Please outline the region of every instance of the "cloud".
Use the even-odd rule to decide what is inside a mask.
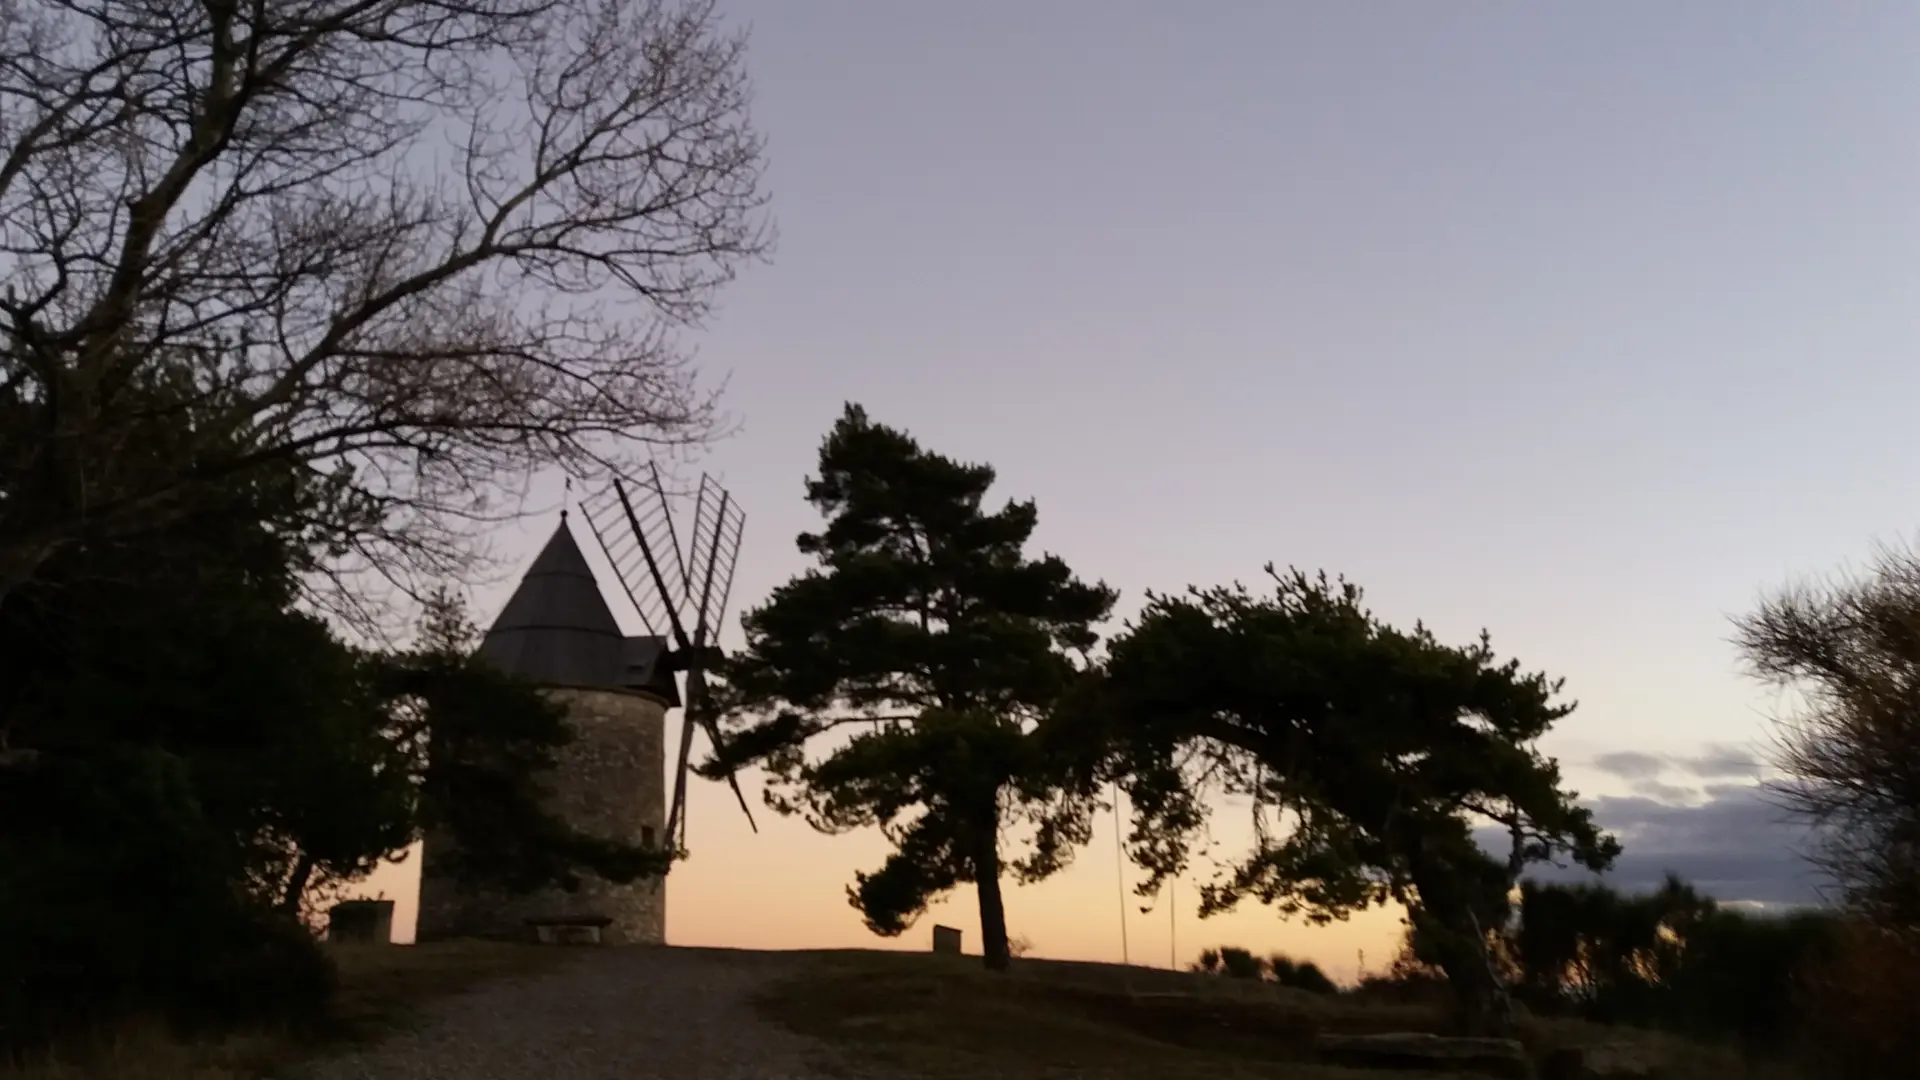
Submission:
[[[1649,797],[1667,804],[1683,803],[1697,797],[1703,781],[1754,781],[1762,776],[1762,763],[1747,749],[1731,744],[1708,744],[1697,753],[1686,755],[1656,754],[1637,751],[1617,751],[1599,755],[1588,762],[1589,767],[1623,781],[1634,794]]]
[[[1599,824],[1620,838],[1624,851],[1611,871],[1597,879],[1628,893],[1656,889],[1671,871],[1722,902],[1773,905],[1809,904],[1819,901],[1823,880],[1806,861],[1807,834],[1752,785],[1718,785],[1706,801],[1691,805],[1637,795],[1596,798],[1589,803]],[[1591,882],[1597,878],[1585,869],[1536,866],[1527,875],[1546,882]],[[1481,832],[1481,843],[1493,852],[1504,853],[1507,841],[1497,828]]]
[[[1621,778],[1632,780],[1645,780],[1657,777],[1669,768],[1669,761],[1661,756],[1634,751],[1620,751],[1600,755],[1591,762],[1595,768]]]
[[[1752,779],[1758,777],[1762,765],[1750,751],[1734,745],[1716,743],[1701,754],[1680,759],[1677,764],[1686,771],[1701,779]]]
[[[1635,794],[1654,799],[1664,803],[1682,803],[1697,796],[1696,789],[1649,779],[1632,784]]]
[[[1672,771],[1682,772],[1704,779],[1753,778],[1761,771],[1761,762],[1750,750],[1733,744],[1706,744],[1700,753],[1689,755],[1665,755],[1634,751],[1618,751],[1601,754],[1589,761],[1591,767],[1626,780],[1652,779]]]

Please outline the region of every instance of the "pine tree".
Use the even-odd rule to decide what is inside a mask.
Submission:
[[[1595,872],[1605,870],[1621,850],[1617,840],[1601,831],[1537,743],[1574,705],[1559,699],[1561,682],[1498,659],[1486,634],[1468,646],[1447,646],[1420,623],[1405,631],[1376,618],[1353,583],[1268,567],[1275,589],[1263,596],[1238,585],[1158,597],[1112,642],[1100,678],[1087,680],[1053,716],[1061,739],[1108,758],[1103,769],[1127,790],[1134,812],[1133,855],[1150,874],[1136,886],[1146,896],[1179,870],[1206,835],[1211,793],[1223,791],[1254,803],[1254,845],[1201,894],[1202,916],[1224,911],[1249,898],[1321,923],[1390,901],[1401,903],[1457,995],[1467,1028],[1496,1033],[1510,1021],[1502,979],[1488,955],[1487,934],[1508,922],[1508,896],[1529,863],[1565,857]],[[1513,838],[1512,854],[1504,861],[1484,850],[1473,835],[1476,821],[1496,822]]]
[[[848,896],[875,933],[903,933],[934,899],[962,882],[977,886],[985,964],[1003,970],[1010,956],[1000,879],[1037,880],[1062,867],[1087,836],[1095,795],[1047,746],[1039,721],[1077,674],[1073,654],[1090,648],[1116,597],[1104,584],[1085,585],[1057,556],[1030,559],[1022,553],[1038,519],[1034,502],[1010,502],[996,512],[982,509],[996,472],[985,464],[963,464],[924,449],[907,433],[871,422],[862,408],[850,404],[821,447],[818,475],[807,484],[807,498],[828,521],[824,532],[799,536],[798,548],[818,562],[743,617],[748,646],[725,667],[730,738],[703,773],[758,761],[771,775],[768,803],[829,833],[878,825],[896,846],[881,870],[858,874]],[[1023,857],[1003,862],[1002,831],[1017,823],[1032,826]],[[808,751],[831,741],[823,757]]]

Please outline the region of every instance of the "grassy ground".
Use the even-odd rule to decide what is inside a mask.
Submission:
[[[130,1029],[103,1043],[72,1049],[58,1058],[11,1070],[0,1064],[0,1075],[12,1080],[256,1080],[277,1067],[341,1040],[371,1039],[408,1023],[418,1004],[494,978],[529,975],[552,969],[580,955],[570,949],[480,942],[459,942],[420,946],[330,946],[341,972],[341,994],[321,1037],[296,1038],[286,1033],[259,1033],[212,1042],[185,1043],[170,1037],[156,1026]]]
[[[1160,970],[1025,959],[1004,977],[984,972],[978,959],[921,954],[851,951],[821,954],[811,973],[782,984],[759,1003],[765,1014],[793,1029],[839,1045],[853,1062],[872,1062],[936,1080],[1094,1078],[1101,1080],[1232,1080],[1261,1077],[1277,1080],[1341,1080],[1408,1075],[1341,1069],[1314,1063],[1311,1048],[1315,1032],[1439,1031],[1443,1015],[1438,1008],[1322,996],[1260,983]],[[1521,1034],[1536,1059],[1559,1046],[1630,1042],[1675,1080],[1730,1080],[1755,1075],[1733,1054],[1644,1033],[1530,1019]]]

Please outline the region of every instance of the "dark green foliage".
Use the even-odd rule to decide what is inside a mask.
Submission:
[[[332,969],[298,921],[234,890],[233,849],[195,802],[187,762],[159,750],[44,756],[34,765],[0,775],[0,905],[0,1052],[36,1047],[64,1034],[106,1026],[134,1013],[157,1013],[186,1029],[314,1016],[332,987]]]
[[[1572,1007],[1592,1018],[1613,1021],[1649,1013],[1654,989],[1679,969],[1690,933],[1717,911],[1713,902],[1673,876],[1658,891],[1628,896],[1601,885],[1545,885],[1530,881],[1522,883],[1519,919],[1502,937],[1505,955],[1518,974],[1516,989],[1531,1006],[1541,1009]]]
[[[133,546],[66,546],[0,607],[0,651],[9,661],[0,692],[0,1007],[0,1049],[16,1048],[139,1013],[159,1013],[186,1027],[312,1017],[330,985],[331,972],[300,920],[302,900],[316,884],[358,877],[417,838],[423,820],[446,820],[497,861],[474,869],[519,886],[566,879],[576,864],[627,874],[658,870],[661,857],[582,841],[537,808],[537,768],[565,733],[541,696],[432,643],[405,653],[373,653],[348,646],[322,621],[297,609],[298,575],[313,564],[304,539],[271,523],[299,516],[310,485],[297,477],[278,485],[257,474],[255,487],[232,491],[217,515],[191,514]],[[436,726],[454,733],[436,771],[424,753]]]
[[[1667,1001],[1626,1019],[1693,1033],[1732,1036],[1754,1046],[1779,1045],[1796,1037],[1802,1029],[1800,1020],[1806,1008],[1805,977],[1829,955],[1839,920],[1830,912],[1802,912],[1776,915],[1754,914],[1722,908],[1711,913],[1681,932],[1681,947],[1670,971],[1661,973],[1660,987]]]
[[[428,598],[419,640],[411,650],[379,657],[377,682],[393,724],[388,735],[406,748],[419,803],[413,829],[442,828],[456,841],[438,864],[462,881],[524,892],[551,885],[574,889],[583,870],[617,883],[665,873],[672,862],[669,852],[630,847],[578,832],[543,808],[548,791],[544,777],[571,736],[563,708],[532,687],[485,664],[472,651],[477,634],[455,597],[443,592]]]
[[[1466,647],[1443,646],[1421,625],[1407,632],[1384,625],[1362,606],[1358,587],[1296,572],[1274,574],[1275,590],[1264,598],[1239,587],[1154,597],[1130,629],[1112,643],[1103,679],[1089,682],[1062,712],[1065,724],[1105,755],[1098,771],[1121,780],[1134,801],[1132,855],[1151,872],[1138,888],[1146,896],[1182,867],[1206,817],[1201,795],[1210,780],[1254,801],[1259,838],[1254,849],[1203,891],[1203,913],[1221,912],[1247,896],[1320,922],[1395,898],[1426,930],[1473,1027],[1497,1027],[1500,989],[1488,968],[1482,931],[1505,923],[1508,889],[1525,863],[1560,854],[1597,869],[1609,864],[1619,845],[1600,832],[1535,744],[1573,706],[1556,701],[1560,683],[1497,660],[1486,638]],[[1504,824],[1515,836],[1514,856],[1504,864],[1483,853],[1471,835],[1476,813]]]
[[[1494,950],[1521,1000],[1542,1015],[1575,1015],[1595,1022],[1630,1024],[1778,1050],[1796,1042],[1803,1029],[1808,976],[1830,961],[1842,922],[1833,912],[1818,910],[1763,915],[1723,907],[1673,876],[1659,890],[1627,895],[1603,885],[1523,884],[1517,920],[1492,937]],[[1412,981],[1431,946],[1413,929],[1405,945],[1412,962],[1401,976]]]
[[[1094,802],[1091,790],[1063,766],[1037,722],[1077,672],[1068,652],[1089,648],[1115,597],[1109,589],[1079,582],[1061,559],[1023,554],[1038,518],[1033,502],[1011,502],[995,512],[982,509],[995,470],[929,453],[905,433],[875,423],[851,404],[824,442],[806,497],[828,520],[824,532],[799,536],[798,548],[818,563],[743,617],[748,647],[727,664],[720,698],[731,714],[727,746],[701,769],[709,777],[756,760],[769,770],[769,804],[832,833],[878,825],[896,846],[879,871],[859,874],[849,896],[876,934],[900,934],[938,896],[960,883],[976,883],[981,897],[983,948],[989,966],[1005,966],[1009,952],[998,883],[1005,870],[1028,882],[1053,873],[1086,838]],[[1031,826],[1033,839],[1024,856],[1002,866],[1000,831],[1011,822]],[[809,755],[842,729],[858,731],[817,758]]]

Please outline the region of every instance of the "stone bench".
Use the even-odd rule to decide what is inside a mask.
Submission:
[[[603,942],[603,930],[613,922],[612,918],[603,916],[560,916],[543,918],[529,918],[524,920],[533,933],[535,941],[541,944],[558,945],[598,945]]]

